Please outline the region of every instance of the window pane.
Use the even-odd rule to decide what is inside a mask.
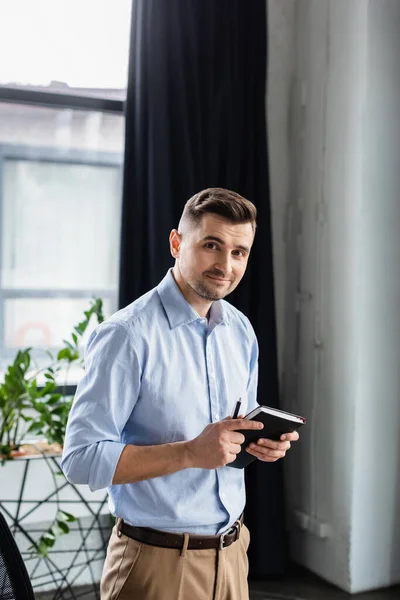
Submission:
[[[6,103],[0,103],[0,144],[14,144],[26,147],[57,148],[61,155],[67,151],[75,149],[102,152],[110,152],[117,153],[122,156],[124,145],[124,117],[120,115],[65,109],[56,109]]]
[[[53,81],[62,82],[73,88],[126,89],[129,43],[131,0],[57,0],[0,0],[0,56],[8,58],[0,62],[0,81],[3,85],[13,83],[21,85],[47,86]]]
[[[3,258],[1,288],[72,290],[117,290],[120,217],[120,168],[79,164],[65,164],[47,161],[34,161],[5,159],[1,175],[3,194],[2,254]]]
[[[38,299],[34,298],[6,300],[4,304],[4,332],[5,344],[8,349],[13,350],[27,347],[50,348],[60,348],[63,344],[61,340],[65,339],[69,340],[74,326],[84,318],[83,312],[88,309],[90,302],[90,297],[77,299],[59,298]],[[97,323],[95,317],[92,317],[92,321],[82,340],[83,345]],[[112,313],[112,304],[110,299],[105,299],[104,304],[104,313],[106,317]]]
[[[90,306],[90,297],[77,299],[63,298],[6,300],[3,304],[4,343],[6,347],[0,355],[0,380],[2,380],[9,365],[14,359],[17,350],[32,347],[31,375],[38,373],[37,378],[38,385],[44,385],[46,381],[42,369],[50,365],[52,361],[46,353],[46,349],[50,349],[55,357],[57,350],[63,346],[63,339],[70,340],[74,325],[83,319],[83,313]],[[76,385],[84,373],[78,362],[71,365],[66,364],[57,375],[57,380],[60,385]],[[92,317],[90,324],[81,340],[81,356],[83,356],[83,348],[86,344],[89,336],[97,324],[96,317]],[[106,318],[115,311],[115,300],[107,298],[103,302],[103,311]]]
[[[38,350],[35,354],[39,365],[44,366],[48,361],[41,347],[58,346],[82,317],[93,294],[104,299],[106,317],[117,309],[118,271],[122,189],[122,171],[124,140],[124,116],[111,114],[0,103],[0,381],[17,348],[32,346]],[[74,368],[68,371],[68,381],[75,384],[80,373]]]

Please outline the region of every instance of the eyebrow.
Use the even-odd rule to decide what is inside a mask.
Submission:
[[[209,235],[205,237],[204,236],[203,241],[215,241],[222,245],[225,245],[225,243],[222,239],[215,236],[213,236]],[[236,245],[235,248],[240,249],[248,253],[250,252],[250,248],[246,246],[240,245]]]

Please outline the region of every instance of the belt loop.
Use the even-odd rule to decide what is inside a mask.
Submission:
[[[186,555],[189,542],[189,536],[188,532],[183,534],[184,538],[183,545],[181,549],[181,553],[180,555],[181,557],[185,557]]]
[[[116,525],[116,532],[119,539],[120,537],[121,539],[122,533],[120,528],[123,522],[123,519],[121,518],[117,518]]]

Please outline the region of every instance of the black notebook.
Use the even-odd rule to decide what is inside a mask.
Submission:
[[[245,436],[245,440],[241,447],[241,451],[233,462],[226,466],[237,468],[244,468],[257,458],[250,454],[244,449],[252,442],[254,442],[261,438],[266,438],[274,440],[280,440],[280,436],[285,433],[291,433],[306,423],[306,419],[297,415],[266,406],[259,406],[244,417],[247,419],[260,421],[264,423],[264,428],[261,430],[237,430]]]

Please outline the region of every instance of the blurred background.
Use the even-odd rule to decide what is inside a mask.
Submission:
[[[185,201],[200,189],[216,185],[233,188],[257,204],[260,229],[248,275],[232,301],[252,320],[260,342],[261,373],[259,401],[303,415],[308,419],[300,441],[282,465],[254,465],[247,473],[248,498],[247,517],[253,541],[250,553],[251,590],[255,598],[344,598],[359,592],[362,598],[399,598],[400,568],[400,277],[400,166],[400,3],[396,0],[252,0],[246,5],[242,0],[133,0],[2,0],[0,7],[0,382],[17,351],[30,346],[37,369],[46,364],[47,351],[58,352],[93,297],[102,299],[106,317],[157,284],[171,263],[166,236],[176,224]],[[74,364],[60,370],[58,382],[73,392],[83,369]],[[77,343],[81,350],[95,323],[90,323]],[[6,484],[0,468],[0,495]],[[39,372],[38,385],[46,380]]]
[[[124,123],[123,104],[126,98],[128,70],[131,0],[119,0],[111,10],[111,5],[88,0],[82,2],[5,0],[1,7],[0,40],[0,83],[2,90],[0,108],[1,219],[0,368],[4,368],[16,349],[28,346],[55,348],[65,338],[93,294],[102,296],[108,315],[117,310],[120,219],[124,141]]]

